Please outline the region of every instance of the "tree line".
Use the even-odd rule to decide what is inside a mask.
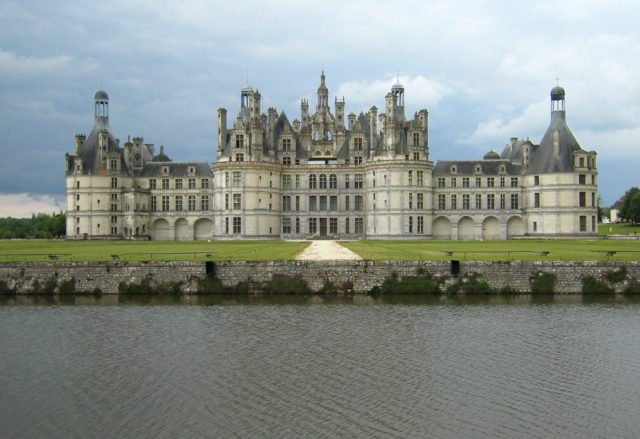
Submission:
[[[66,216],[63,212],[51,215],[43,213],[35,214],[30,218],[0,218],[0,239],[41,239],[64,238],[66,231]]]
[[[640,189],[637,187],[631,187],[625,194],[623,200],[623,204],[621,208],[618,216],[624,220],[630,221],[633,224],[640,224]]]

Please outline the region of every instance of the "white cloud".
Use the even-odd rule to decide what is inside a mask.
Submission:
[[[93,60],[88,60],[82,63],[78,63],[72,56],[64,55],[46,57],[24,56],[18,55],[12,51],[6,51],[0,48],[0,76],[16,78],[20,78],[56,74],[68,74],[93,72],[98,68],[98,64]]]
[[[50,195],[21,193],[17,194],[12,194],[0,193],[0,217],[26,218],[38,213],[58,213],[64,210],[64,196],[58,195],[59,196]]]

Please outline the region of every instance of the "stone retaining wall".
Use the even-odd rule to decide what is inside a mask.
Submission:
[[[31,293],[36,284],[42,285],[54,278],[58,286],[64,280],[75,278],[76,290],[89,292],[98,287],[104,294],[117,294],[119,282],[136,283],[149,276],[153,284],[180,281],[185,293],[195,293],[198,280],[207,276],[206,262],[107,262],[93,263],[71,262],[36,262],[31,263],[0,263],[0,282],[20,293]],[[270,280],[274,274],[300,276],[307,281],[311,289],[316,291],[322,288],[325,279],[339,286],[349,283],[354,293],[365,293],[378,286],[394,271],[400,276],[415,275],[420,268],[437,277],[452,278],[450,262],[418,261],[268,261],[262,262],[235,261],[231,262],[215,262],[212,267],[216,276],[228,287],[247,280],[262,282]],[[525,293],[530,291],[532,277],[539,272],[554,273],[556,277],[556,293],[581,293],[583,276],[591,275],[599,278],[622,267],[626,267],[629,278],[640,279],[640,261],[460,261],[460,276],[474,273],[487,280],[493,288],[509,286],[518,291]],[[615,284],[616,291],[621,291],[625,283]]]

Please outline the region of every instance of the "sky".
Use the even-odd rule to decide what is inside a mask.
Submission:
[[[599,187],[604,206],[614,203],[630,186],[639,186],[640,140],[640,4],[637,0],[490,1],[476,0],[316,1],[261,0],[257,1],[145,0],[90,1],[6,0],[0,6],[0,216],[28,216],[30,211],[55,211],[64,207],[64,153],[73,153],[75,133],[89,133],[93,123],[93,94],[102,87],[110,94],[110,126],[115,137],[142,136],[147,144],[165,145],[165,152],[174,160],[215,161],[218,107],[226,107],[231,121],[239,109],[240,89],[248,82],[262,93],[264,110],[271,106],[286,112],[290,120],[300,118],[299,99],[307,97],[313,110],[321,69],[325,71],[331,100],[344,95],[347,113],[366,111],[373,105],[384,109],[384,96],[397,79],[404,85],[407,114],[426,108],[429,112],[430,160],[477,159],[491,149],[500,152],[511,137],[530,138],[535,144],[540,141],[550,120],[549,91],[558,81],[566,90],[567,123],[584,149],[598,151]]]

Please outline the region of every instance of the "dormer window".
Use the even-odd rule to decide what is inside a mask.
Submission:
[[[354,138],[354,150],[357,151],[362,151],[363,149],[363,140],[361,137],[358,137]]]
[[[414,132],[413,135],[413,146],[419,146],[420,144],[420,133],[418,132]]]
[[[240,134],[237,134],[236,137],[236,148],[243,148],[244,146],[244,135]]]
[[[476,165],[475,170],[476,173],[481,173],[482,171],[481,167],[480,165]]]
[[[458,171],[457,170],[456,166],[451,166],[450,171],[453,175],[454,174]]]
[[[164,168],[163,166],[163,175],[168,175],[169,173],[169,169],[166,165]]]
[[[282,142],[282,148],[284,152],[290,152],[292,144],[291,139],[283,139]]]
[[[502,173],[506,172],[505,166],[503,165],[501,165],[500,168],[500,172]]]
[[[195,168],[193,167],[189,167],[189,171],[188,169],[189,175],[195,175]]]

